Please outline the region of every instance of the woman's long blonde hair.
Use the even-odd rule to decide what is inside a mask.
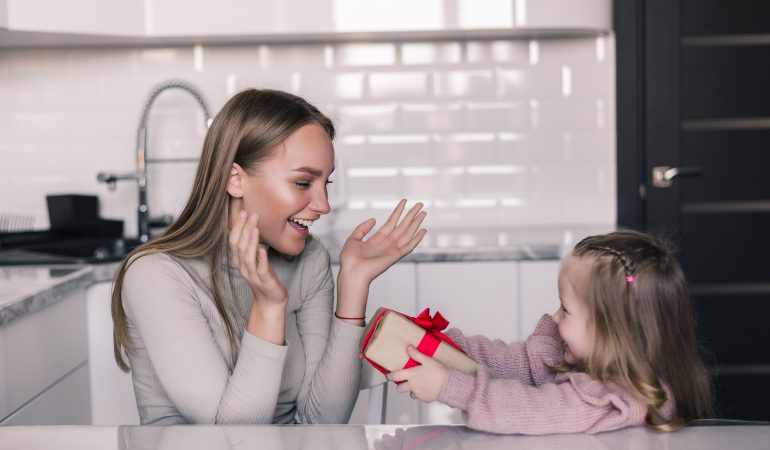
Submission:
[[[597,257],[582,295],[589,315],[589,332],[593,339],[593,349],[580,368],[595,379],[616,382],[636,393],[640,400],[647,404],[646,425],[660,431],[670,431],[679,428],[694,419],[712,416],[712,408],[709,376],[698,354],[691,301],[683,272],[667,246],[661,241],[649,235],[629,230],[588,237],[577,244],[572,255]],[[660,410],[668,398],[666,387],[673,398],[674,415],[670,419],[663,416]]]
[[[237,354],[233,326],[222,298],[217,276],[218,266],[227,258],[228,248],[227,242],[230,198],[226,190],[229,175],[234,162],[248,171],[255,169],[259,163],[270,157],[275,149],[298,128],[309,123],[318,123],[333,140],[335,131],[331,120],[302,98],[282,91],[249,89],[234,95],[218,113],[206,135],[191,194],[180,215],[163,235],[136,248],[121,261],[114,279],[111,306],[114,329],[114,355],[118,365],[124,372],[130,369],[125,357],[132,352],[122,300],[122,290],[126,271],[135,259],[144,255],[161,252],[184,258],[206,257],[210,270],[210,278],[215,305],[223,320],[230,343],[231,361],[234,365]]]

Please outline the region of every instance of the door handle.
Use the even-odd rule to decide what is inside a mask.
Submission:
[[[703,173],[702,167],[697,166],[683,167],[659,166],[652,167],[652,183],[654,187],[663,188],[667,188],[672,185],[674,178],[684,176],[697,176]]]

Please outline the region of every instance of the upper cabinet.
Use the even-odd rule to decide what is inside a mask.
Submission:
[[[291,40],[406,38],[453,36],[491,36],[572,35],[601,33],[611,29],[611,0],[432,0],[216,0],[112,0],[108,2],[97,0],[0,0],[0,47],[40,45],[249,42]]]
[[[144,20],[144,5],[138,0],[70,0],[66,1],[48,0],[0,0],[0,27],[11,31],[125,36],[141,36],[145,34]]]

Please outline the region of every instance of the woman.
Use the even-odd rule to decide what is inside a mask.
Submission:
[[[418,203],[401,218],[406,200],[401,201],[385,224],[368,239],[364,239],[374,226],[374,218],[361,223],[350,236],[341,251],[337,301],[333,319],[334,285],[328,252],[307,228],[329,210],[326,186],[334,169],[334,124],[314,107],[297,96],[278,91],[249,89],[233,96],[218,113],[206,137],[192,192],[183,212],[163,236],[139,247],[121,263],[116,275],[112,301],[116,361],[123,370],[131,369],[141,424],[212,423],[346,423],[357,398],[360,361],[357,357],[370,281],[417,246],[426,232],[418,229],[425,215]]]

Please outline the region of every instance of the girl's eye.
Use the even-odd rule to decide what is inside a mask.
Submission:
[[[300,189],[307,189],[309,188],[311,183],[309,182],[295,182],[295,185]]]
[[[328,185],[333,183],[333,181],[331,180],[326,180],[326,184]]]

